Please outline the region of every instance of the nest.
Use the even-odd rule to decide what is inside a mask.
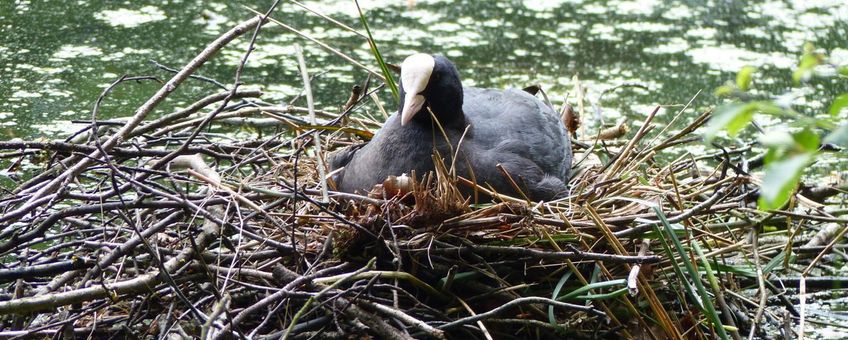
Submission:
[[[74,139],[52,143],[6,142],[4,156],[41,162],[42,170],[4,195],[0,231],[2,336],[186,337],[215,338],[409,338],[604,337],[649,338],[710,337],[751,332],[764,335],[770,325],[783,325],[783,317],[767,306],[799,313],[787,299],[766,299],[782,290],[773,283],[802,271],[811,278],[829,263],[826,254],[844,228],[846,220],[825,214],[822,205],[799,195],[787,209],[766,214],[755,209],[757,179],[739,166],[749,149],[727,150],[697,157],[684,152],[678,159],[660,161],[656,155],[667,149],[701,141],[691,135],[710,116],[707,111],[674,132],[656,132],[653,111],[633,134],[613,140],[589,139],[580,143],[568,197],[554,202],[533,202],[491,193],[486,200],[462,197],[457,187],[467,184],[444,168],[411,181],[411,189],[399,196],[390,183],[370,196],[321,191],[326,182],[322,167],[327,152],[360,141],[380,124],[349,115],[370,97],[357,90],[340,112],[322,112],[294,106],[269,106],[257,100],[258,91],[235,89],[209,96],[184,109],[153,120],[145,117],[188,75],[181,71],[129,119],[106,122],[95,120]],[[266,136],[234,141],[220,138],[211,130],[239,117],[260,126]],[[256,27],[261,19],[250,19],[218,39],[225,42]],[[821,228],[820,239],[803,238],[800,229]],[[764,227],[785,231],[773,240],[760,237]],[[307,124],[309,111],[327,120],[323,126]],[[189,64],[182,70],[190,74],[199,65]],[[215,48],[197,57],[209,59]]]

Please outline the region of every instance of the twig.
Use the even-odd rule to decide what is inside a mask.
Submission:
[[[8,269],[0,269],[0,282],[4,282],[13,281],[19,279],[29,279],[46,276],[55,275],[73,270],[87,269],[95,264],[90,260],[85,258],[73,258],[72,260],[38,265],[34,265]]]
[[[465,247],[431,249],[430,253],[474,253],[483,255],[516,256],[521,256],[539,259],[555,259],[560,260],[564,259],[577,260],[596,260],[614,263],[655,263],[661,261],[661,257],[652,255],[644,256],[632,256],[596,253],[580,251],[564,252],[551,252],[519,247],[508,247],[477,245],[468,245]]]
[[[630,296],[636,296],[638,293],[638,276],[641,268],[641,264],[636,264],[631,267],[631,269],[627,279],[627,285]],[[643,239],[640,244],[640,249],[637,256],[645,256],[649,248],[651,243],[651,239]]]
[[[314,105],[313,101],[312,90],[308,73],[302,50],[300,46],[296,44],[295,49],[305,89],[307,101],[307,105],[309,112],[310,123],[314,126],[318,125],[315,115]],[[325,173],[326,167],[324,163],[323,154],[321,144],[320,134],[316,131],[312,137],[318,162],[318,169],[319,177],[321,180],[321,186],[322,202],[325,203],[329,202],[327,191],[327,183]]]
[[[606,314],[589,306],[576,305],[574,304],[561,302],[547,298],[539,297],[523,297],[508,302],[500,306],[489,311],[472,316],[459,319],[437,327],[438,329],[445,330],[493,317],[500,313],[513,307],[528,304],[544,304],[562,308],[580,311],[606,318]]]
[[[754,317],[751,323],[748,339],[752,340],[754,336],[759,324],[766,306],[766,302],[768,295],[764,281],[763,272],[759,257],[758,241],[759,231],[757,227],[756,227],[751,230],[751,243],[753,255],[753,259],[757,274],[757,280],[759,289],[759,303]]]

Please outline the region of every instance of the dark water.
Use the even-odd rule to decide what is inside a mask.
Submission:
[[[760,68],[755,90],[782,94],[791,88],[790,75],[804,42],[809,41],[822,51],[848,61],[848,8],[842,0],[792,1],[528,1],[370,1],[362,1],[375,37],[389,62],[398,63],[409,53],[420,51],[446,54],[456,62],[466,84],[491,87],[518,87],[541,83],[556,104],[572,89],[575,74],[589,90],[587,97],[596,103],[602,90],[625,83],[639,83],[647,88],[623,88],[603,96],[603,120],[610,122],[629,115],[635,125],[655,105],[684,104],[702,90],[694,105],[700,109],[717,103],[711,90],[729,80],[746,63]],[[90,119],[93,103],[104,87],[122,75],[154,75],[166,80],[171,75],[151,65],[151,60],[179,68],[218,34],[251,15],[241,4],[199,1],[6,1],[0,7],[0,139],[44,137],[53,138],[76,128],[71,120]],[[299,93],[301,84],[293,51],[294,43],[303,44],[311,72],[320,73],[313,83],[319,107],[334,109],[346,100],[349,87],[365,78],[365,72],[288,31],[270,24],[260,37],[243,79],[247,85],[262,87],[267,93],[265,100],[283,103]],[[378,70],[364,40],[290,3],[283,3],[273,17],[308,33],[373,68]],[[101,117],[127,116],[159,87],[155,83],[123,84],[107,100]],[[807,114],[821,112],[835,94],[848,91],[845,81],[830,80],[816,80],[816,87],[799,92],[798,104]],[[248,39],[240,39],[199,72],[229,85]],[[314,1],[307,4],[355,28],[362,29],[352,1]],[[217,90],[212,86],[198,81],[183,86],[159,111],[159,115]],[[248,5],[264,11],[271,1],[256,1]],[[382,94],[388,106],[395,106],[387,92]],[[677,109],[668,108],[666,118]]]

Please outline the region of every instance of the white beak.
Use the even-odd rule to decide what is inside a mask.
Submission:
[[[406,93],[405,95],[403,109],[401,113],[401,126],[405,125],[410,122],[414,115],[420,111],[424,104],[425,100],[424,96],[420,94],[426,89],[431,75],[434,69],[435,59],[430,55],[420,53],[411,55],[405,59],[401,67],[401,79],[402,85]]]
[[[404,126],[411,120],[416,113],[420,111],[424,104],[425,100],[424,96],[412,93],[407,93],[404,100],[404,104],[401,116],[401,125]]]

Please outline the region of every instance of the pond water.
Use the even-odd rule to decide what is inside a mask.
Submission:
[[[556,104],[573,88],[575,74],[589,91],[588,98],[596,101],[603,90],[627,83],[641,84],[644,88],[626,87],[603,96],[603,119],[609,123],[627,115],[635,126],[655,105],[685,104],[701,90],[694,107],[699,110],[717,103],[711,91],[728,80],[745,64],[759,67],[754,93],[783,93],[791,89],[791,73],[805,42],[811,42],[823,52],[848,60],[848,8],[842,0],[788,1],[588,1],[458,1],[361,1],[376,39],[388,62],[399,63],[406,55],[418,51],[446,54],[455,61],[467,85],[490,87],[520,87],[540,83]],[[152,60],[177,69],[222,32],[252,14],[238,2],[192,1],[101,1],[87,0],[52,2],[12,0],[0,3],[0,139],[47,137],[52,139],[82,126],[70,121],[90,119],[92,104],[105,87],[122,75],[153,75],[165,80],[171,75],[153,65]],[[272,24],[263,32],[247,66],[244,83],[266,90],[265,100],[282,104],[302,91],[293,44],[303,44],[310,69],[317,76],[313,83],[319,107],[335,109],[346,101],[351,85],[365,79],[366,73],[320,47]],[[323,41],[377,70],[365,40],[285,0],[272,16]],[[156,83],[123,84],[107,98],[101,118],[127,116],[159,87]],[[848,91],[846,81],[818,80],[796,100],[801,110],[810,114],[821,112],[835,94]],[[201,69],[200,74],[229,84],[248,39],[240,39]],[[358,29],[362,29],[353,1],[310,1],[305,4]],[[199,81],[181,87],[156,114],[161,114],[218,90]],[[255,1],[248,5],[264,11],[272,1]],[[660,114],[660,122],[677,110],[669,107],[669,114]],[[385,90],[382,96],[393,107],[392,99]]]

